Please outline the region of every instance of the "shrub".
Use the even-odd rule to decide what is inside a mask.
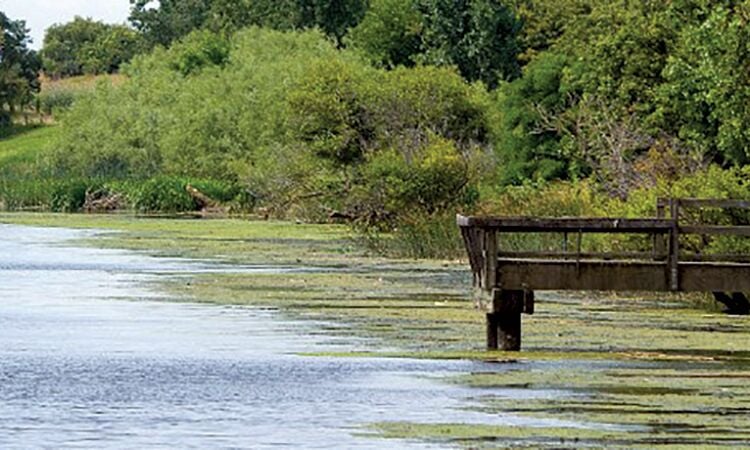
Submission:
[[[366,208],[365,219],[394,218],[403,212],[420,213],[430,215],[460,206],[470,206],[476,199],[476,186],[477,178],[469,161],[465,160],[452,142],[442,139],[437,138],[419,152],[406,156],[394,150],[384,151],[374,154],[362,170],[362,187],[356,200],[359,207]]]
[[[5,210],[14,211],[28,209],[49,209],[51,194],[51,181],[42,179],[13,179],[5,178],[0,180],[0,208]]]
[[[190,34],[171,48],[169,59],[171,68],[185,76],[196,73],[205,67],[216,66],[223,66],[228,60],[231,46],[229,40],[223,36],[206,30],[200,30]]]
[[[55,181],[52,186],[49,209],[56,212],[77,212],[81,210],[86,200],[86,193],[90,190],[96,190],[101,186],[99,182],[92,180],[72,179],[74,180],[63,180]]]
[[[48,89],[41,92],[38,97],[39,101],[39,107],[44,114],[51,115],[64,111],[70,108],[79,95],[78,93],[72,90],[64,89]]]
[[[179,178],[162,176],[147,180],[136,187],[129,195],[132,205],[137,211],[147,213],[161,212],[164,213],[173,213],[193,211],[197,210],[197,205],[195,201],[188,193],[186,189],[187,184],[185,180]]]

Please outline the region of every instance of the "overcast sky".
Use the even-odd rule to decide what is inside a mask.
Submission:
[[[89,17],[109,23],[123,23],[127,20],[130,5],[128,0],[0,0],[0,10],[13,20],[23,19],[31,30],[31,34],[33,41],[32,47],[36,49],[41,47],[46,28],[55,23],[64,23],[71,20],[77,15],[85,17]]]

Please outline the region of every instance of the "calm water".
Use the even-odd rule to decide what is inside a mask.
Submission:
[[[363,424],[384,421],[487,423],[530,425],[571,425],[468,411],[477,397],[488,392],[466,389],[439,381],[443,376],[477,370],[505,370],[500,366],[482,363],[302,357],[297,353],[337,349],[310,324],[287,323],[268,311],[163,302],[150,287],[157,278],[193,271],[229,270],[203,263],[153,258],[129,252],[76,248],[70,242],[88,232],[0,225],[0,448],[105,448],[287,448],[342,448],[425,447],[417,442],[385,441],[364,436]],[[291,270],[271,267],[241,268],[250,277],[254,271]],[[521,395],[517,392],[490,392],[494,395]],[[522,395],[556,395],[543,392],[526,392]]]

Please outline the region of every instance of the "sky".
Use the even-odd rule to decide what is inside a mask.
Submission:
[[[0,0],[0,11],[4,12],[10,19],[15,20],[22,19],[26,21],[27,28],[31,29],[31,36],[33,40],[31,47],[37,49],[41,48],[43,42],[44,32],[48,27],[56,23],[64,23],[73,19],[76,15],[92,18],[109,23],[124,23],[127,19],[130,7],[129,0]]]

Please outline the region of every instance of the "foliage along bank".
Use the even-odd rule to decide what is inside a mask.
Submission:
[[[746,1],[613,2],[532,0],[451,2],[374,0],[361,10],[353,0],[344,29],[328,22],[323,8],[296,26],[257,21],[274,15],[240,16],[210,13],[224,3],[205,0],[205,11],[163,1],[160,9],[136,9],[144,35],[156,25],[184,25],[167,44],[137,58],[125,68],[126,81],[117,87],[104,83],[75,101],[71,110],[62,115],[61,138],[37,165],[38,175],[51,179],[105,180],[108,184],[164,177],[175,179],[217,179],[240,190],[247,205],[261,207],[269,214],[317,220],[333,217],[348,218],[368,233],[394,229],[413,254],[430,254],[432,245],[450,237],[454,211],[541,214],[549,198],[561,202],[548,213],[567,211],[564,196],[589,191],[595,202],[577,210],[578,214],[597,215],[623,204],[654,205],[638,199],[676,190],[682,180],[715,180],[722,188],[688,182],[684,195],[748,197],[744,177],[750,146],[743,130],[748,119],[743,108],[747,81],[737,68],[743,65]],[[322,31],[272,31],[316,26]],[[692,48],[700,48],[703,56],[698,61]],[[388,246],[376,236],[375,245]],[[248,24],[263,25],[237,31]],[[286,2],[291,9],[300,2]]]

